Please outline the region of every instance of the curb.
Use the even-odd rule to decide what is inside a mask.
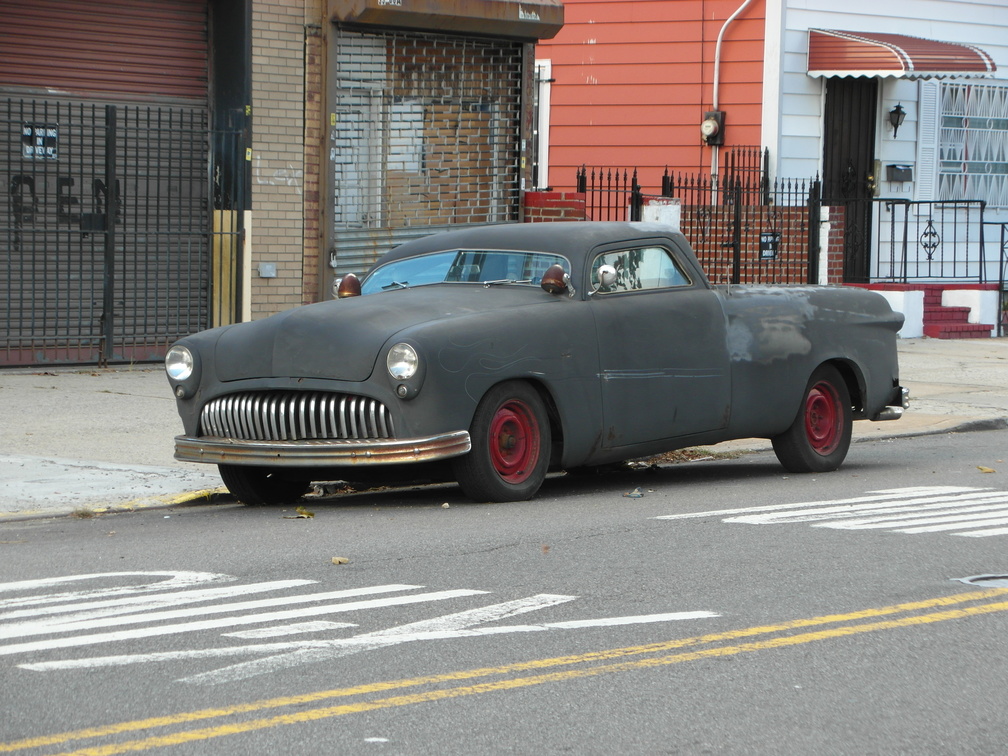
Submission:
[[[0,523],[15,522],[66,517],[76,517],[85,519],[112,514],[125,514],[145,510],[152,510],[201,503],[212,504],[236,502],[235,498],[223,486],[219,488],[196,490],[175,494],[168,494],[112,504],[104,504],[100,503],[79,505],[69,511],[26,510],[8,513],[0,513]]]

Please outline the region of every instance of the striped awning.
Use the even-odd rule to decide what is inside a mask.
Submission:
[[[890,33],[810,29],[808,51],[808,75],[816,77],[844,76],[851,77],[890,77],[915,79],[966,77],[990,77],[997,69],[989,53],[975,46]]]

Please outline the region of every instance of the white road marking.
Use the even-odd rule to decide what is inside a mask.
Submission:
[[[213,658],[280,652],[285,653],[184,678],[180,682],[211,684],[232,682],[302,664],[319,662],[360,652],[410,642],[481,637],[510,634],[669,622],[719,617],[715,612],[695,611],[594,619],[537,624],[488,627],[473,627],[465,625],[482,617],[489,621],[569,601],[577,597],[539,595],[523,599],[409,624],[343,639],[298,641],[294,643],[259,644],[225,648],[113,656],[20,664],[21,668],[36,671],[83,669],[188,659]]]
[[[128,614],[168,606],[175,606],[237,596],[274,591],[317,583],[311,580],[285,580],[243,585],[235,585],[218,588],[178,591],[151,596],[136,596],[96,601],[79,602],[54,606],[50,605],[27,609],[20,609],[0,614],[0,622],[42,616],[63,615],[55,619],[36,620],[31,626],[62,625],[116,615]],[[0,637],[15,637],[10,628],[19,627],[29,623],[20,623],[9,627],[0,626]]]
[[[240,625],[282,621],[297,618],[438,600],[481,594],[487,591],[461,589],[333,604],[296,609],[223,618],[160,626],[43,640],[0,646],[0,655],[6,655],[59,648],[64,648],[205,630]]]
[[[166,578],[158,582],[24,596],[0,603],[7,611],[0,613],[0,638],[10,639],[45,636],[0,646],[0,655],[45,651],[256,624],[268,626],[221,633],[222,637],[255,640],[292,636],[298,639],[210,648],[21,663],[20,668],[38,671],[96,668],[167,661],[242,658],[246,660],[179,680],[200,685],[237,681],[299,665],[326,661],[366,651],[412,642],[669,622],[717,617],[716,612],[694,611],[502,626],[490,624],[575,600],[576,596],[541,594],[341,638],[304,638],[305,634],[336,631],[356,627],[353,623],[322,620],[291,622],[308,617],[482,595],[488,591],[461,589],[364,598],[370,596],[415,591],[424,586],[395,584],[195,606],[178,607],[264,592],[291,589],[316,582],[308,580],[287,580],[184,590],[188,586],[233,581],[232,576],[191,572],[103,573],[0,584],[0,591],[11,593],[38,590],[75,583],[79,585],[110,580]],[[90,632],[111,627],[109,632]],[[312,604],[292,608],[291,604]]]
[[[933,487],[917,487],[870,492],[866,495],[846,499],[765,506],[661,516],[654,519],[673,520],[717,516],[725,516],[723,522],[761,525],[807,523],[813,527],[848,530],[880,529],[908,534],[957,531],[953,535],[980,537],[1008,534],[1008,528],[996,527],[1008,525],[1008,492],[987,488],[937,486]]]
[[[148,611],[144,613],[110,617],[99,614],[92,616],[86,612],[82,612],[67,620],[53,619],[16,623],[0,629],[0,638],[11,638],[46,634],[69,633],[108,627],[117,627],[128,624],[137,624],[215,614],[230,613],[289,605],[299,603],[307,603],[418,589],[423,586],[391,584],[386,585],[311,594],[303,594],[273,598],[160,611]],[[0,646],[1,654],[4,647]]]
[[[749,507],[659,516],[652,518],[664,520],[688,519],[726,515],[738,515],[747,513],[776,512],[812,507],[843,505],[855,505],[876,502],[893,502],[903,499],[909,499],[923,495],[931,496],[943,494],[948,495],[963,492],[970,492],[989,489],[950,487],[916,487],[875,491],[861,496],[823,502],[823,501]]]
[[[221,669],[184,678],[180,681],[205,684],[216,684],[244,679],[304,664],[325,661],[364,651],[421,639],[430,634],[453,633],[458,637],[458,633],[479,624],[483,624],[573,600],[575,596],[540,594],[535,596],[459,612],[369,633],[360,634],[347,639],[337,639],[320,644],[306,644],[289,648],[283,654],[241,663]]]
[[[984,529],[967,532],[955,533],[954,535],[969,537],[982,537],[1004,535],[1008,535],[1008,527],[1004,528]]]
[[[0,584],[0,593],[7,592],[32,591],[77,582],[127,577],[168,576],[168,579],[157,583],[114,587],[27,597],[0,600],[0,609],[25,605],[38,605],[63,601],[73,601],[89,598],[93,599],[107,596],[139,594],[181,588],[203,583],[235,581],[234,577],[228,575],[185,571],[150,571],[148,572],[129,572],[97,573],[20,581]]]
[[[545,628],[571,629],[638,624],[654,623],[695,619],[712,618],[720,616],[716,613],[705,611],[693,611],[659,614],[631,616],[587,620],[547,623]]]
[[[319,621],[305,622],[272,627],[226,633],[222,633],[222,637],[233,637],[249,639],[257,639],[293,635],[337,629],[356,627],[355,623],[334,622],[321,620]]]

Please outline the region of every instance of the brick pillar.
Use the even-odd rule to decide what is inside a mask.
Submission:
[[[525,222],[560,221],[586,221],[586,194],[582,192],[565,192],[533,191],[524,193],[523,199],[524,209],[523,217]]]

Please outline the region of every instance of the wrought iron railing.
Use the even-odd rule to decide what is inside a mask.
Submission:
[[[997,280],[998,302],[997,335],[1004,336],[1008,330],[1008,222],[984,222],[983,227],[985,247],[995,246],[997,250]],[[989,251],[990,260],[994,258],[993,252]]]
[[[873,274],[874,280],[902,282],[956,279],[986,283],[989,277],[983,233],[985,202],[981,200],[924,201],[884,198],[871,200],[875,205],[876,238]]]

